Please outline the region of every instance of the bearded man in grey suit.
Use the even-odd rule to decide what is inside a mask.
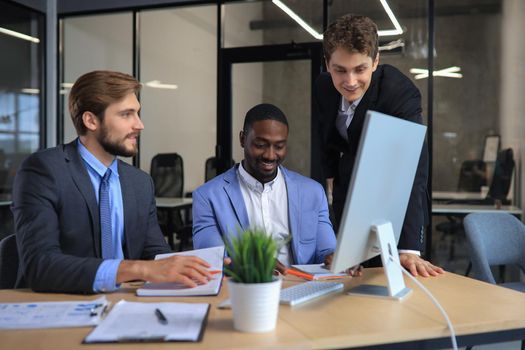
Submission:
[[[211,276],[207,269],[208,263],[196,257],[173,257],[157,261],[152,260],[156,254],[171,252],[158,226],[152,179],[144,172],[117,159],[117,156],[131,157],[137,153],[139,135],[144,126],[139,116],[140,105],[137,96],[141,87],[140,83],[130,75],[108,71],[94,71],[81,76],[72,87],[69,97],[69,109],[78,137],[73,142],[34,153],[24,161],[16,176],[13,192],[13,210],[20,263],[16,287],[27,286],[37,291],[92,293],[116,290],[123,281],[138,280],[157,282],[180,282],[193,287],[198,282],[206,282]]]

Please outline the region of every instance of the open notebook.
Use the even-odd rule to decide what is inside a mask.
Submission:
[[[157,255],[155,259],[162,259],[174,255],[197,256],[206,261],[211,265],[210,270],[213,274],[213,278],[208,283],[191,288],[179,283],[170,282],[164,283],[146,283],[140,288],[136,292],[138,296],[204,296],[217,295],[220,290],[223,275],[222,271],[223,267],[224,251],[224,246],[186,251],[177,253],[163,254]]]

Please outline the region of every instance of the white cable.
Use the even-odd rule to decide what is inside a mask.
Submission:
[[[424,291],[434,304],[439,310],[445,318],[447,325],[450,331],[450,335],[452,344],[454,350],[458,349],[457,345],[455,332],[451,322],[446,312],[429,290],[407,271],[399,262],[395,260],[390,256],[390,260],[398,265],[401,269],[403,273],[407,276],[420,288]]]

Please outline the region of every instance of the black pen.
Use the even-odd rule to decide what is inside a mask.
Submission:
[[[156,308],[155,310],[155,314],[160,324],[165,325],[169,322],[168,321],[167,319],[160,309]]]

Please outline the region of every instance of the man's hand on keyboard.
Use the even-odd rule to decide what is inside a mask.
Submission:
[[[346,271],[344,272],[353,277],[357,277],[362,276],[362,273],[363,269],[362,265],[356,265],[358,266],[351,267],[345,270]],[[324,260],[325,268],[329,269],[332,263],[334,255],[334,253],[327,255]]]

